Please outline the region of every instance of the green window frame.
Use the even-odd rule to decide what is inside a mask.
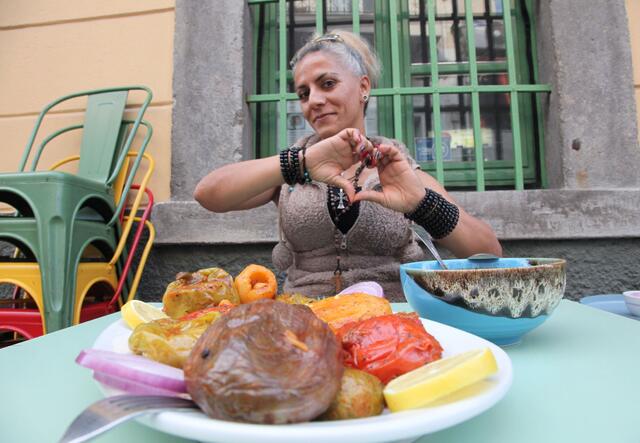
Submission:
[[[348,28],[358,34],[366,27],[383,64],[383,74],[377,87],[370,93],[375,103],[376,133],[402,140],[422,167],[450,189],[517,189],[546,187],[542,119],[541,94],[551,92],[550,85],[538,84],[535,21],[532,0],[316,0],[314,16],[297,23],[293,5],[314,3],[309,0],[248,0],[253,19],[254,92],[246,97],[253,116],[254,156],[261,157],[273,155],[291,143],[286,137],[295,132],[297,97],[293,92],[289,60],[301,42],[295,41],[294,31],[322,33],[335,27]],[[445,38],[442,23],[451,23],[455,46],[455,61],[442,61],[438,39]],[[502,24],[499,34],[503,35],[502,57],[492,55],[491,40],[496,22]],[[327,4],[351,6],[341,14],[341,23],[327,13]],[[479,61],[476,37],[486,35],[489,55]],[[509,124],[510,143],[501,140],[503,133],[498,124]],[[489,110],[495,114],[487,116],[496,127],[483,129],[482,120]],[[417,39],[421,42],[422,60],[413,60]],[[447,128],[448,123],[457,112],[460,128]],[[448,3],[452,11],[440,12],[435,9]],[[476,27],[485,22],[485,34],[478,34]],[[464,145],[451,146],[455,138],[464,140]],[[464,153],[465,157],[453,159],[452,152]],[[493,149],[494,159],[487,158],[487,148]],[[493,145],[484,144],[485,138],[493,140]],[[466,48],[466,58],[459,55]],[[418,138],[416,128],[423,132]]]

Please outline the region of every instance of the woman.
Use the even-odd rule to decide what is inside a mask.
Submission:
[[[310,296],[325,296],[337,293],[346,286],[365,279],[380,282],[390,300],[404,300],[399,278],[399,263],[425,259],[410,228],[412,220],[425,227],[439,244],[461,257],[483,252],[501,255],[501,247],[490,226],[465,212],[433,177],[421,170],[402,143],[380,137],[366,138],[364,118],[371,89],[379,74],[379,63],[366,42],[353,34],[341,31],[310,40],[297,52],[292,61],[294,82],[304,116],[315,132],[276,156],[227,165],[211,172],[197,186],[194,197],[204,207],[217,213],[258,207],[272,200],[278,205],[281,239],[273,252],[273,261],[277,269],[288,272],[283,292],[297,292]]]

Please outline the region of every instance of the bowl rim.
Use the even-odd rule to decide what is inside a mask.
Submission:
[[[640,290],[628,290],[630,291],[625,291],[622,293],[625,300],[629,300],[636,301],[640,302]]]
[[[549,261],[546,263],[539,263],[526,267],[505,267],[483,268],[444,269],[428,269],[424,268],[420,269],[410,267],[419,263],[437,263],[437,260],[426,260],[404,263],[400,265],[400,268],[409,274],[416,272],[441,273],[460,273],[470,271],[481,273],[498,272],[504,272],[515,269],[540,269],[558,267],[566,267],[566,259],[559,258],[523,257],[500,257],[498,258],[513,259],[540,260]],[[444,259],[445,265],[448,261],[459,260],[468,260],[466,259]]]

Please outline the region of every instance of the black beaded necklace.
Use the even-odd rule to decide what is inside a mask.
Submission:
[[[355,223],[359,214],[359,202],[352,204],[343,189],[328,184],[327,189],[327,205],[334,224],[334,234],[336,254],[336,268],[334,272],[334,281],[336,294],[342,290],[343,286],[342,272],[346,270],[342,268],[341,263],[342,253],[347,251],[347,233]],[[358,185],[359,177],[369,162],[367,157],[356,170],[354,176],[350,179],[357,194],[362,188]]]

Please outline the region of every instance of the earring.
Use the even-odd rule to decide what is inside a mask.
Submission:
[[[364,96],[363,94],[363,100],[366,104],[367,100],[368,102],[369,96],[365,94]]]

